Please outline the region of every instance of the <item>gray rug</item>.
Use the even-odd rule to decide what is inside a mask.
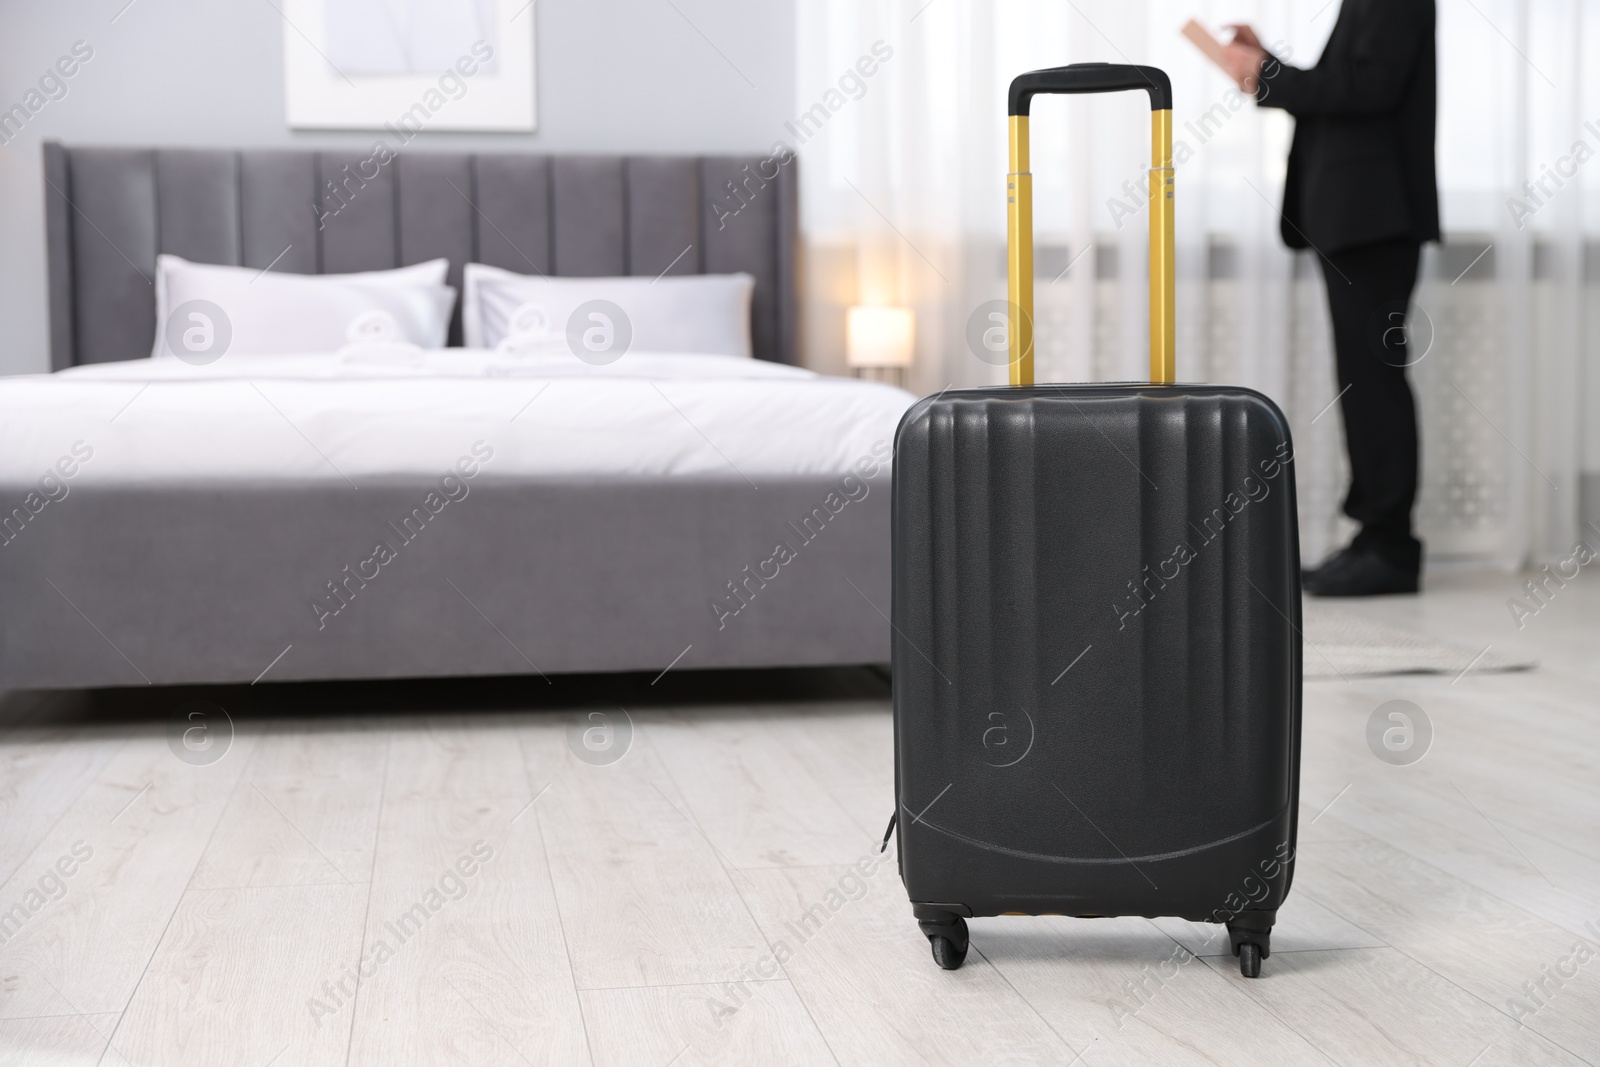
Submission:
[[[1309,679],[1420,673],[1459,675],[1470,666],[1472,672],[1498,672],[1532,669],[1537,662],[1502,652],[1491,645],[1487,650],[1441,641],[1400,625],[1375,621],[1362,612],[1306,596],[1303,602],[1304,676]]]

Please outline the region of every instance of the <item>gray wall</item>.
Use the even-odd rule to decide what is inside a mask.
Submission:
[[[291,133],[284,124],[281,18],[268,0],[133,0],[95,0],[0,0],[0,109],[9,108],[79,39],[94,47],[94,55],[68,82],[65,97],[48,102],[0,152],[0,375],[48,370],[40,143],[47,138],[69,143],[195,146],[370,146],[374,133]],[[408,150],[494,148],[531,151],[750,152],[768,149],[794,111],[794,0],[539,0],[527,16],[536,19],[537,132],[533,134],[422,133]]]

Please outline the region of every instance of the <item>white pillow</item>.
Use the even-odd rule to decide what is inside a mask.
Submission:
[[[332,352],[370,332],[374,312],[393,325],[385,330],[392,340],[432,349],[445,347],[456,291],[444,284],[449,262],[442,258],[395,270],[325,275],[289,274],[244,267],[198,264],[165,253],[156,260],[157,331],[152,352],[153,358],[180,358],[196,364],[212,362],[227,352],[258,354]]]
[[[709,354],[751,358],[750,308],[755,279],[749,274],[642,277],[533,277],[474,262],[465,266],[463,320],[465,345],[470,348],[508,347],[522,351],[569,352],[569,328],[579,339],[601,319],[591,319],[586,311],[577,322],[573,314],[590,301],[608,301],[622,310],[627,323],[604,323],[604,329],[629,333],[627,348],[647,352]]]

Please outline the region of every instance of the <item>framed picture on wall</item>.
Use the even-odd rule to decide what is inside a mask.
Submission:
[[[527,131],[535,130],[534,5],[530,0],[282,0],[286,110],[290,128],[355,129]]]

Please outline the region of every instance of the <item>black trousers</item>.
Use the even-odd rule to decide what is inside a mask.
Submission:
[[[1422,544],[1413,534],[1411,516],[1418,486],[1418,431],[1414,400],[1405,369],[1426,354],[1413,344],[1407,325],[1408,305],[1417,279],[1420,244],[1407,238],[1346,249],[1321,257],[1333,329],[1341,407],[1352,482],[1344,503],[1344,513],[1362,525],[1354,545],[1373,549],[1403,569],[1420,569]]]

